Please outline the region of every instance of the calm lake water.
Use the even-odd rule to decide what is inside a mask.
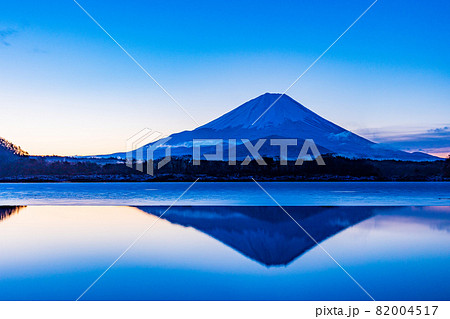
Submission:
[[[259,206],[174,206],[158,220],[167,207],[157,206],[28,206],[28,207],[0,207],[0,300],[74,300],[147,228],[155,222],[153,227],[83,296],[82,300],[368,300],[369,298],[320,247],[315,244],[279,207]],[[450,206],[404,207],[356,206],[319,206],[287,206],[286,210],[377,300],[450,300]]]
[[[371,205],[394,206],[428,205],[439,206],[450,206],[450,183],[445,182],[297,182],[260,183],[281,205],[297,206],[301,205],[308,206],[362,206]],[[10,184],[0,183],[0,205],[112,205],[116,206],[129,205],[171,205],[186,189],[192,183],[40,183]],[[272,206],[276,205],[254,182],[244,183],[206,183],[198,182],[178,201],[176,205],[210,205],[237,206],[241,205]]]
[[[0,300],[76,300],[127,248],[141,233],[154,224],[136,244],[83,296],[80,300],[369,300],[369,296],[325,253],[324,248],[375,300],[450,300],[450,183],[372,183],[368,182],[304,183],[260,183],[304,229],[304,231],[253,182],[249,183],[197,183],[159,220],[160,216],[192,183],[134,183],[0,184]],[[305,229],[320,246],[307,235]]]

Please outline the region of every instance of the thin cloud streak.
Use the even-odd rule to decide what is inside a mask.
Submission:
[[[450,125],[445,125],[445,126],[429,129],[421,129],[415,128],[411,129],[405,128],[389,128],[367,129],[355,130],[356,133],[375,142],[394,148],[412,152],[424,152],[443,157],[447,157],[450,153]]]
[[[18,32],[16,29],[10,28],[3,28],[5,29],[0,29],[0,44],[2,44],[5,46],[10,46],[11,44],[7,40],[12,36]]]

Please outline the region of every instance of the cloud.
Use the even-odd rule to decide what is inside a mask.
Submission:
[[[10,28],[3,28],[5,29],[0,29],[0,44],[2,44],[6,46],[10,46],[10,43],[6,40],[8,40],[8,38],[12,36],[18,32],[16,29]]]
[[[446,126],[445,127],[439,128],[431,129],[426,132],[430,133],[443,133],[450,132],[450,127]]]
[[[435,154],[440,154],[443,156],[450,154],[450,125],[446,126],[429,129],[405,128],[391,128],[366,130],[362,130],[357,133],[373,141],[389,147],[411,152],[423,152]]]
[[[343,141],[345,142],[350,137],[352,133],[348,131],[346,131],[336,134],[329,134],[329,138],[330,140],[339,141]]]

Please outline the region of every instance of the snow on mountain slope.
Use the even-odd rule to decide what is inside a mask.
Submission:
[[[289,120],[293,122],[301,123],[308,126],[327,130],[341,132],[343,129],[319,116],[288,96],[286,95],[267,93],[245,103],[215,120],[201,127],[219,130],[229,128],[236,128],[261,129],[283,125]],[[266,112],[253,126],[252,124],[265,112]],[[266,111],[270,106],[270,110]]]
[[[354,158],[392,159],[403,160],[432,160],[437,159],[427,154],[417,153],[409,153],[380,146],[341,127],[323,118],[286,95],[266,93],[247,102],[216,119],[191,131],[185,131],[171,135],[171,140],[164,144],[171,147],[173,156],[192,155],[192,144],[194,139],[224,139],[224,153],[227,153],[228,146],[227,139],[237,139],[238,145],[242,138],[254,141],[261,139],[269,139],[273,137],[299,140],[297,149],[301,148],[303,141],[312,138],[323,155],[323,152]],[[269,140],[261,150],[260,155],[273,157],[279,155],[279,147],[267,147]],[[215,146],[202,147],[202,154],[215,152]],[[298,154],[298,149],[295,155],[293,146],[288,158],[295,158]],[[125,158],[125,153],[118,153],[109,155]],[[155,153],[156,157],[163,156],[163,149]],[[257,121],[256,121],[269,107],[271,108]]]

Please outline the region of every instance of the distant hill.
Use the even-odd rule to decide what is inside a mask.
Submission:
[[[0,138],[0,160],[4,161],[7,160],[12,160],[18,157],[23,156],[29,156],[28,152],[24,151],[20,147],[15,145],[7,140],[1,137]]]

